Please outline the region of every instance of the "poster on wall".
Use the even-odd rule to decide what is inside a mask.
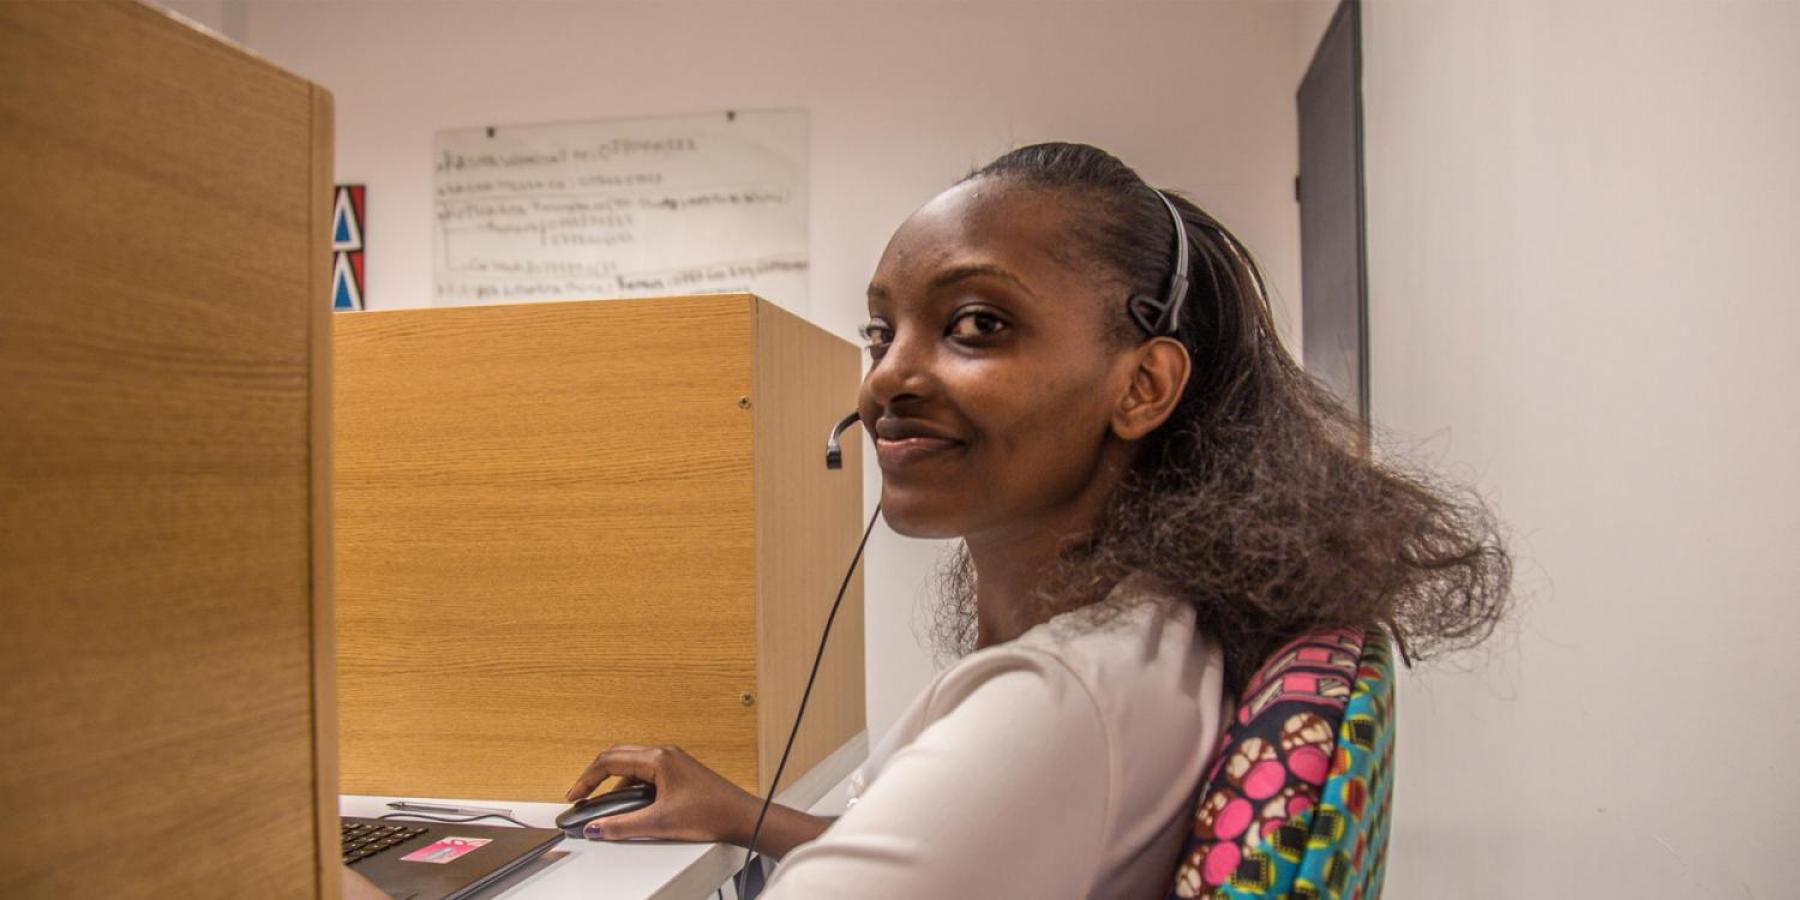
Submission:
[[[803,314],[808,300],[809,113],[784,110],[555,124],[466,128],[437,133],[434,150],[433,305],[454,305],[750,291]]]
[[[364,309],[364,246],[366,198],[364,184],[350,184],[336,186],[332,217],[333,272],[331,293],[333,311],[356,311]]]

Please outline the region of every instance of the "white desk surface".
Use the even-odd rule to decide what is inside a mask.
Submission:
[[[602,842],[565,838],[538,860],[477,896],[483,900],[697,900],[713,895],[742,865],[744,849],[728,845],[646,841]],[[375,817],[396,812],[385,805],[390,801],[402,800],[511,809],[515,819],[536,827],[555,828],[554,819],[568,804],[437,798],[340,795],[340,816]],[[860,734],[777,795],[777,801],[795,808],[812,809],[868,755],[867,733]],[[480,824],[505,825],[501,820],[484,820]]]

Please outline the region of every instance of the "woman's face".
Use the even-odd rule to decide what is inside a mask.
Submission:
[[[1130,382],[1132,365],[1107,336],[1105,313],[1112,293],[1069,246],[1067,201],[1057,194],[986,177],[964,183],[934,198],[906,221],[888,244],[869,287],[867,337],[873,364],[862,384],[858,408],[873,437],[883,477],[883,514],[895,531],[917,537],[975,537],[1057,525],[1073,510],[1092,507],[1102,465],[1117,465],[1117,454],[1105,453],[1114,411]]]

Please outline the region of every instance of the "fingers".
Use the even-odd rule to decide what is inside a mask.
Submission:
[[[666,752],[662,749],[637,745],[619,745],[600,752],[585,770],[567,793],[565,799],[572,802],[586,797],[608,778],[616,775],[649,783],[657,783],[660,766]]]
[[[641,810],[593,820],[584,827],[584,835],[590,840],[619,840],[644,837],[663,837],[659,826],[660,812],[655,803]]]

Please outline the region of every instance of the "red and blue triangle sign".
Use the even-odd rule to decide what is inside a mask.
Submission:
[[[364,263],[365,185],[338,185],[335,194],[332,218],[333,273],[332,278],[332,308],[339,311],[364,309]]]
[[[334,267],[332,279],[333,311],[359,311],[364,308],[359,276],[351,264],[349,253],[335,253],[334,258]]]
[[[363,250],[362,226],[364,185],[340,185],[336,188],[332,220],[332,248],[334,252]]]

